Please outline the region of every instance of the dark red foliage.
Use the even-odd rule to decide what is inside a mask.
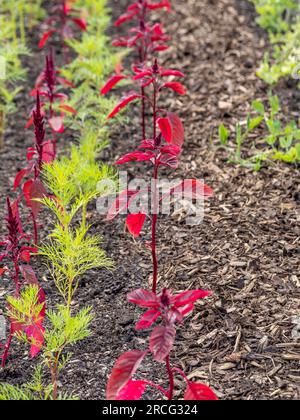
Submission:
[[[176,337],[176,329],[194,309],[195,302],[208,296],[210,292],[199,290],[188,290],[176,295],[164,288],[161,294],[157,294],[158,272],[157,239],[157,225],[160,206],[166,199],[182,197],[192,200],[199,198],[207,198],[213,195],[212,189],[196,179],[185,180],[167,190],[160,199],[158,184],[159,171],[161,167],[174,169],[178,167],[185,136],[183,123],[178,116],[161,106],[161,97],[168,90],[183,96],[186,92],[185,86],[175,78],[183,78],[185,74],[175,69],[167,69],[160,66],[156,58],[151,67],[147,63],[154,53],[168,48],[166,42],[170,39],[165,33],[161,23],[152,24],[148,19],[148,12],[152,10],[165,9],[170,12],[171,6],[169,1],[158,1],[138,0],[129,5],[124,14],[120,16],[114,25],[119,26],[133,21],[133,26],[128,31],[127,36],[122,36],[113,42],[114,46],[134,48],[140,63],[132,65],[133,75],[122,74],[120,65],[115,73],[101,89],[101,94],[106,95],[124,79],[138,85],[138,89],[131,91],[123,97],[106,119],[112,119],[131,103],[136,102],[141,103],[141,124],[142,132],[140,145],[134,150],[119,158],[115,165],[147,162],[153,166],[153,176],[151,182],[144,190],[123,190],[109,209],[107,219],[111,220],[119,214],[127,211],[126,225],[130,233],[135,237],[139,237],[147,219],[151,221],[151,249],[153,268],[153,276],[152,291],[139,289],[128,294],[128,301],[147,309],[136,325],[137,330],[148,329],[158,322],[150,334],[149,349],[145,352],[136,350],[127,352],[120,356],[114,367],[107,386],[107,400],[137,400],[141,398],[147,387],[153,387],[161,392],[165,398],[171,400],[174,396],[174,376],[179,373],[187,383],[187,388],[184,396],[185,400],[217,400],[216,396],[210,388],[203,384],[192,383],[180,369],[171,367],[170,356]],[[147,354],[151,354],[155,361],[165,364],[169,385],[167,390],[147,380],[133,380],[134,375]],[[152,110],[151,126],[151,135],[147,136],[146,117],[146,105]],[[142,203],[140,211],[130,214],[130,205],[138,201]],[[148,209],[148,196],[150,192],[151,198],[151,213]],[[143,203],[143,194],[147,195],[147,203]]]
[[[31,92],[31,96],[41,96],[45,101],[39,103],[40,113],[47,125],[50,129],[52,138],[46,141],[43,145],[44,152],[43,161],[45,163],[50,163],[56,156],[56,152],[57,134],[63,133],[65,129],[64,122],[66,112],[75,114],[77,111],[65,103],[69,96],[59,90],[63,87],[73,86],[71,83],[59,76],[59,72],[55,67],[54,59],[52,49],[46,57],[45,67],[43,71],[37,79],[35,89]],[[33,110],[30,118],[25,127],[28,128],[33,124],[36,126],[37,121],[34,123],[34,110]],[[31,157],[31,149],[28,156]],[[59,108],[60,112],[54,111]]]
[[[46,194],[46,190],[40,178],[40,175],[44,164],[52,162],[55,157],[54,143],[51,140],[45,141],[45,137],[46,133],[45,129],[44,120],[45,114],[41,107],[39,90],[36,93],[36,106],[32,113],[33,115],[32,120],[33,120],[35,136],[34,139],[34,147],[27,148],[27,160],[28,164],[26,168],[18,172],[15,178],[14,185],[15,191],[20,185],[25,177],[29,178],[22,186],[22,190],[23,196],[27,205],[30,210],[34,226],[34,238],[36,245],[38,241],[38,228],[36,219],[40,210],[40,203],[34,200],[43,198]]]
[[[27,284],[39,284],[32,268],[29,264],[30,263],[31,255],[36,253],[37,249],[29,245],[31,237],[24,233],[19,213],[19,199],[12,203],[7,197],[7,215],[6,219],[7,229],[7,235],[0,244],[3,250],[0,254],[0,263],[6,262],[5,266],[0,267],[0,277],[7,272],[14,283],[15,289],[15,296],[19,296],[22,285]],[[32,343],[30,352],[33,358],[38,353],[43,341],[42,334],[43,329],[42,324],[46,311],[42,310],[38,319],[28,320],[22,325],[11,319],[10,335],[4,347],[4,352],[1,358],[3,367],[5,366],[14,333],[23,330]],[[44,303],[45,299],[44,292],[40,288],[39,297],[40,303]]]
[[[113,42],[113,46],[133,48],[135,47],[139,55],[140,63],[145,63],[150,55],[158,51],[162,51],[168,49],[168,45],[165,44],[171,39],[164,32],[161,23],[150,24],[148,13],[152,10],[164,9],[171,13],[171,6],[169,1],[157,2],[152,2],[144,0],[132,3],[127,9],[126,13],[120,16],[115,23],[115,26],[120,26],[127,22],[134,22],[133,27],[129,29],[127,36],[118,38]]]
[[[3,241],[0,242],[0,246],[4,249],[0,254],[0,263],[6,260],[10,263],[11,261],[11,266],[7,266],[3,267],[2,274],[6,271],[9,273],[15,285],[16,294],[18,295],[21,287],[21,263],[30,263],[30,257],[32,253],[36,253],[37,249],[28,245],[28,243],[32,238],[25,233],[24,234],[19,212],[19,200],[16,200],[12,205],[8,197],[7,200],[7,214],[6,218],[7,234]]]
[[[152,24],[149,13],[153,10],[164,9],[171,13],[171,5],[169,1],[162,1],[156,2],[145,0],[138,0],[128,6],[126,13],[122,14],[115,23],[116,26],[120,26],[126,22],[133,22],[133,26],[128,29],[126,36],[122,36],[113,41],[113,45],[119,47],[124,47],[134,49],[138,60],[138,67],[143,71],[151,57],[152,60],[153,54],[166,50],[170,47],[166,44],[171,38],[164,32],[162,23],[157,22]],[[140,84],[140,96],[142,104],[141,111],[141,116],[142,138],[146,139],[146,99],[144,96],[145,88],[150,83],[148,80],[148,84]],[[119,80],[112,78],[113,82],[111,86],[107,86],[100,92],[103,94],[107,93]],[[120,71],[117,71],[117,75],[120,75]]]

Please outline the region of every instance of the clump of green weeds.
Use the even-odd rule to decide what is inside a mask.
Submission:
[[[235,139],[233,146],[229,141],[231,134],[227,128],[222,123],[219,127],[219,139],[222,147],[227,151],[228,157],[228,162],[236,164],[259,171],[261,169],[263,162],[272,161],[282,161],[287,163],[296,164],[300,162],[300,122],[292,121],[285,124],[280,113],[281,108],[278,96],[269,93],[268,98],[268,107],[265,107],[263,101],[258,100],[252,101],[252,112],[247,115],[246,122],[237,122],[234,135]],[[251,145],[249,151],[249,140],[251,143],[251,137],[256,131],[259,138],[255,143]],[[267,135],[260,137],[257,129],[262,129],[267,130]]]

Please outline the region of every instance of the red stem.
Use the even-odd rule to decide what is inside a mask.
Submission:
[[[150,386],[156,389],[161,392],[164,396],[168,398],[168,391],[167,391],[162,387],[148,380],[145,380],[146,383]]]
[[[188,378],[184,372],[180,369],[176,367],[175,366],[172,370],[174,371],[172,372],[176,372],[180,374],[184,379],[188,384],[190,382]]]
[[[153,293],[157,293],[158,271],[158,266],[157,249],[156,236],[158,215],[157,206],[158,202],[157,197],[158,190],[157,192],[157,184],[158,168],[156,164],[155,163],[154,174],[154,178],[153,189],[154,187],[153,196],[153,205],[152,228],[152,247],[151,245],[152,250],[153,272],[153,284],[152,289]]]
[[[13,335],[12,334],[10,330],[10,334],[6,344],[5,344],[4,348],[5,348],[4,352],[2,356],[2,362],[1,364],[2,368],[5,368],[6,363],[11,345]]]
[[[33,212],[31,212],[31,216],[33,224],[34,232],[34,244],[37,245],[38,243],[38,227],[36,218]]]
[[[17,297],[20,295],[20,288],[21,288],[19,279],[20,271],[18,257],[15,255],[13,255],[14,267],[15,272],[13,276],[13,280],[15,284],[15,293]]]
[[[152,200],[153,198],[153,205],[152,209],[153,213],[152,220],[152,244],[151,246],[152,250],[153,272],[153,284],[152,289],[153,293],[157,293],[158,271],[158,267],[157,248],[156,237],[158,214],[158,191],[157,187],[158,173],[158,166],[157,161],[155,161],[154,168],[154,174],[153,178],[154,182],[153,189],[154,187],[153,195]],[[157,96],[156,87],[156,83],[154,83],[154,87],[153,110],[153,137],[155,142],[156,136],[156,116],[157,112],[156,108]]]
[[[169,381],[170,383],[169,388],[168,399],[171,400],[173,399],[174,389],[174,374],[170,364],[170,359],[169,355],[166,359],[166,366],[169,377]]]
[[[145,88],[143,87],[141,87],[142,105],[141,116],[142,134],[142,138],[143,140],[146,139],[146,132],[145,115]]]

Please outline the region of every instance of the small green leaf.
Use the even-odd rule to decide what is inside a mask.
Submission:
[[[219,127],[219,136],[220,142],[224,145],[226,145],[228,141],[229,136],[229,132],[224,125],[225,124],[221,124]]]
[[[274,117],[278,113],[280,109],[280,105],[278,96],[273,96],[270,92],[269,97],[269,101],[271,109],[271,112]]]
[[[274,145],[276,141],[276,137],[272,135],[267,137],[266,136],[265,140],[268,145],[272,146]]]
[[[265,108],[262,102],[257,100],[256,100],[252,102],[252,109],[259,113],[259,114],[263,116],[265,113]]]
[[[259,117],[257,117],[250,120],[248,129],[250,130],[248,131],[252,131],[253,130],[260,125],[260,124],[263,120],[263,117],[261,116]]]

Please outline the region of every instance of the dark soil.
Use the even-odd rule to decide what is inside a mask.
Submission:
[[[266,37],[255,24],[253,10],[248,2],[229,0],[172,0],[176,13],[168,18],[168,32],[173,35],[172,47],[163,57],[163,64],[180,69],[186,73],[187,96],[179,99],[169,99],[167,104],[184,118],[186,129],[186,143],[181,165],[175,176],[201,179],[214,188],[215,196],[207,205],[204,222],[200,226],[187,227],[181,214],[161,220],[159,234],[160,286],[168,286],[177,291],[189,288],[202,288],[214,291],[213,297],[198,305],[197,309],[178,333],[172,361],[185,370],[190,378],[209,383],[221,399],[298,399],[300,395],[300,343],[296,336],[297,320],[300,325],[299,222],[299,169],[283,164],[273,164],[256,173],[246,169],[228,165],[224,153],[217,148],[217,127],[224,119],[227,125],[233,127],[237,120],[244,119],[253,98],[267,98],[267,87],[254,75],[266,48]],[[73,359],[61,378],[64,390],[77,394],[83,399],[104,399],[107,377],[116,358],[125,350],[144,347],[147,336],[134,331],[134,323],[142,312],[125,303],[127,292],[140,287],[147,287],[151,278],[151,263],[149,251],[145,247],[145,239],[134,240],[125,232],[122,219],[108,224],[92,209],[90,215],[95,230],[103,234],[103,246],[116,263],[116,269],[111,273],[101,270],[90,272],[82,281],[73,307],[92,306],[95,316],[91,338],[75,349]],[[25,91],[18,100],[19,111],[17,117],[11,119],[0,171],[2,203],[9,190],[15,173],[22,165],[25,147],[30,144],[30,135],[26,135],[23,128],[27,104]],[[9,365],[0,378],[13,383],[22,383],[29,379],[33,367],[25,348],[20,348],[15,342]],[[137,109],[133,124],[120,126],[112,137],[112,145],[104,156],[111,162],[124,153],[133,145],[138,121]],[[284,100],[284,110],[288,118],[298,118],[299,91],[283,82],[276,91]],[[50,305],[57,301],[57,295],[50,280],[41,272]],[[141,371],[150,372],[159,383],[163,383],[160,366],[147,365]],[[36,53],[31,60],[32,77],[26,91],[31,89],[40,59]],[[111,2],[116,15],[120,2],[115,0]],[[6,288],[0,287],[0,296],[4,297]],[[179,391],[184,385],[177,383]]]

